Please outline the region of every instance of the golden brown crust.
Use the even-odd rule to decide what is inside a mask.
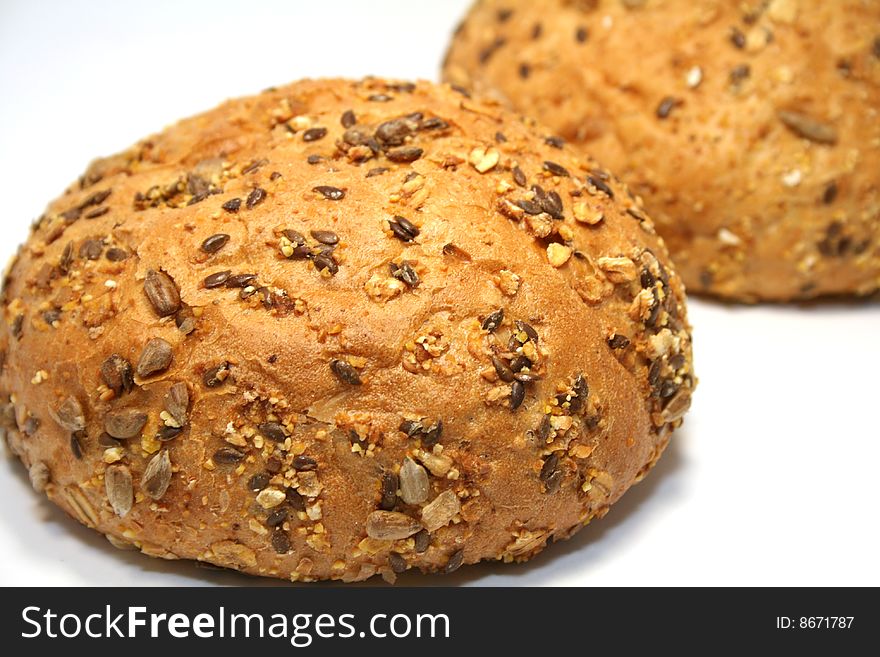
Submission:
[[[523,560],[606,510],[656,459],[688,406],[694,382],[683,289],[649,221],[622,185],[568,148],[554,148],[532,124],[443,86],[367,81],[305,81],[229,102],[145,140],[123,154],[98,162],[41,217],[6,278],[1,385],[11,446],[29,468],[34,485],[81,522],[156,557],[197,559],[262,575],[286,578],[357,580],[410,567],[440,571],[485,559]]]
[[[560,0],[538,3],[523,0],[484,0],[474,6],[451,46],[444,69],[446,80],[496,96],[547,124],[563,137],[583,144],[642,196],[689,289],[743,301],[800,299],[836,294],[868,294],[880,287],[880,6],[869,0],[818,3],[798,0],[691,2],[687,0]]]

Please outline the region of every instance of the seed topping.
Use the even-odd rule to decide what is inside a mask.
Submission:
[[[201,245],[202,251],[209,254],[213,254],[219,251],[227,244],[230,239],[230,235],[226,234],[215,234],[205,239]]]
[[[169,367],[172,361],[172,347],[166,340],[159,338],[152,338],[145,346],[138,363],[137,368],[137,373],[139,377],[143,379],[164,371]]]
[[[350,385],[361,385],[362,381],[358,372],[353,366],[346,361],[337,359],[333,359],[330,364],[330,368],[334,375],[341,381]]]
[[[180,309],[181,303],[179,292],[172,278],[162,271],[156,271],[151,269],[147,273],[144,285],[144,290],[147,297],[154,310],[159,317],[166,317],[174,314]]]
[[[322,195],[325,199],[335,201],[342,200],[345,196],[345,190],[331,186],[322,185],[314,187],[312,191],[316,192]]]
[[[141,482],[141,487],[144,492],[154,500],[158,500],[162,498],[168,489],[172,475],[172,468],[168,450],[164,449],[160,453],[155,455],[150,461],[145,470]]]

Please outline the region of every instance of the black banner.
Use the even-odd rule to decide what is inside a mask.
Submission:
[[[313,586],[285,588],[5,589],[1,607],[2,646],[15,648],[4,654],[21,655],[28,649],[71,647],[72,643],[94,655],[127,655],[199,647],[213,651],[254,647],[273,649],[275,655],[288,651],[339,654],[343,651],[406,648],[416,655],[446,654],[450,651],[504,651],[515,656],[530,651],[596,654],[598,650],[675,650],[693,648],[705,650],[828,649],[839,651],[868,645],[877,632],[880,610],[873,589],[582,589],[385,588]]]

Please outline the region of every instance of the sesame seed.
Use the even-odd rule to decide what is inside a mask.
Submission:
[[[687,71],[685,79],[687,86],[692,89],[697,88],[701,84],[703,77],[703,73],[701,67],[697,66],[694,66]]]

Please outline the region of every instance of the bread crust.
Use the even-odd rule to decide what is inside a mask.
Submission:
[[[455,36],[446,59],[443,77],[456,84],[491,94],[548,125],[565,138],[580,143],[642,196],[690,291],[741,301],[784,301],[834,295],[867,295],[880,288],[880,6],[868,0],[813,2],[799,0],[690,2],[686,0],[609,0],[530,2],[523,0],[486,0],[477,2]]]
[[[546,131],[501,109],[442,86],[369,79],[304,81],[228,102],[144,140],[120,155],[96,161],[41,217],[6,275],[1,383],[9,445],[29,469],[35,486],[80,522],[153,557],[194,559],[259,575],[299,580],[388,578],[407,568],[446,572],[483,559],[524,560],[602,514],[656,461],[687,408],[694,383],[683,287],[638,200],[590,159],[546,142]]]

